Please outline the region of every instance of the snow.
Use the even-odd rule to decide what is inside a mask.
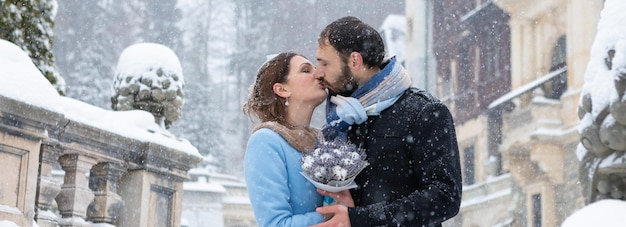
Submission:
[[[147,74],[144,72],[150,72],[152,69],[161,68],[169,70],[173,70],[176,75],[183,75],[180,63],[175,53],[167,47],[159,44],[151,43],[139,43],[131,46],[125,49],[120,56],[116,70],[116,72],[122,72],[128,74],[137,74],[145,76],[154,74]],[[158,78],[154,75],[153,80],[157,82]],[[145,56],[151,56],[148,58]]]
[[[553,78],[566,71],[566,67],[564,67],[551,72],[544,76],[524,85],[523,86],[512,91],[502,96],[494,101],[488,105],[489,110],[490,109],[494,108],[503,103],[511,100],[543,84],[547,81]]]
[[[577,211],[565,220],[561,226],[562,227],[587,227],[592,226],[613,227],[624,226],[623,214],[626,214],[626,202],[619,200],[605,199],[593,203]]]
[[[614,166],[620,166],[624,164],[624,160],[626,160],[626,154],[623,154],[613,153],[603,159],[601,161],[597,168],[608,168]]]
[[[488,178],[486,182],[469,185],[463,185],[463,192],[467,199],[461,202],[461,207],[463,208],[485,203],[509,196],[512,194],[511,188],[506,186],[511,179],[511,174],[501,174],[503,175]],[[478,191],[481,193],[476,193]]]
[[[250,200],[248,197],[240,196],[225,196],[222,201],[224,204],[241,205],[248,205],[250,204]]]
[[[3,213],[13,214],[22,215],[22,212],[17,208],[4,205],[0,205],[0,212]]]
[[[0,76],[2,83],[0,83],[0,95],[13,98],[13,99],[54,111],[54,107],[58,105],[55,101],[59,96],[57,92],[41,74],[28,56],[17,46],[5,40],[0,39]]]
[[[507,189],[495,192],[482,197],[480,197],[474,198],[470,200],[464,201],[461,204],[461,208],[470,207],[479,204],[484,204],[490,201],[492,201],[500,198],[504,198],[511,195],[513,191],[509,188],[507,188]]]
[[[2,220],[4,221],[0,221],[0,227],[18,227],[20,226],[15,223],[10,221]]]
[[[549,138],[549,139],[565,135],[571,132],[577,130],[574,128],[565,129],[557,128],[538,128],[538,129],[534,131],[531,135],[531,136],[535,136],[539,138]]]
[[[612,96],[616,96],[615,88],[613,85],[613,75],[609,69],[605,65],[604,60],[607,55],[607,51],[611,49],[618,48],[616,51],[623,49],[622,42],[626,41],[626,27],[622,25],[626,18],[626,14],[623,13],[626,8],[626,2],[622,1],[606,1],[604,8],[601,13],[601,17],[598,25],[598,29],[590,54],[590,60],[585,73],[585,83],[582,91],[583,95],[589,93],[591,96],[593,105],[592,112],[594,119],[604,109],[608,106]],[[616,53],[614,61],[619,59],[623,53]]]
[[[609,70],[605,63],[605,59],[608,55],[607,52],[611,49],[615,49],[616,53],[613,62],[626,62],[622,59],[626,56],[626,26],[624,26],[626,19],[626,14],[622,13],[626,10],[626,1],[620,0],[606,0],[602,11],[595,39],[591,48],[590,58],[585,75],[585,79],[579,102],[582,103],[582,98],[586,96],[591,96],[592,109],[591,113],[587,113],[581,120],[578,129],[581,132],[592,124],[593,119],[596,119],[601,112],[609,106],[612,99],[618,98],[614,84],[613,76],[615,72],[622,70],[624,66],[616,64],[613,64],[614,71]],[[603,227],[624,226],[623,216],[626,212],[626,202],[619,200],[607,200],[597,201],[588,205],[577,211],[566,219],[563,223],[561,227],[603,226]],[[614,165],[618,159],[624,159],[613,153],[600,162],[599,168]],[[579,143],[576,154],[578,159],[581,161],[588,151]]]
[[[494,2],[494,0],[490,0],[483,3],[479,6],[475,8],[469,12],[464,15],[460,17],[460,21],[463,22],[467,20],[475,15],[483,9],[485,8]]]
[[[52,111],[63,114],[66,118],[107,131],[146,142],[150,142],[173,148],[193,155],[200,156],[197,149],[186,140],[178,139],[166,130],[162,129],[155,123],[154,118],[150,113],[138,110],[128,111],[110,111],[73,99],[60,96],[38,70],[27,55],[17,46],[5,40],[0,40],[0,88],[0,95]],[[137,66],[121,66],[136,70],[142,63],[136,59]],[[161,56],[154,57],[163,59],[163,64],[172,59]],[[153,61],[151,59],[142,58],[147,61]]]
[[[197,182],[184,182],[183,185],[184,191],[209,192],[220,193],[226,193],[226,189],[220,184],[219,183],[207,182],[206,183],[206,178],[199,178],[201,179],[205,179],[204,181],[201,180]]]
[[[406,17],[403,15],[392,14],[386,17],[379,29],[383,37],[387,51],[388,58],[395,55],[399,62],[403,63],[406,58],[406,23],[407,25]]]

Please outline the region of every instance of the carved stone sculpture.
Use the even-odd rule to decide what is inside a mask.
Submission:
[[[157,124],[166,129],[170,127],[174,121],[178,120],[181,116],[184,94],[183,92],[184,82],[182,71],[179,60],[173,51],[167,47],[159,44],[149,43],[139,43],[131,46],[125,49],[120,56],[116,70],[113,85],[114,94],[111,99],[112,103],[112,109],[120,111],[137,109],[147,111],[153,114]]]

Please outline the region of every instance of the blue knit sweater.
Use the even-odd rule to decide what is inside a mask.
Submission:
[[[321,215],[315,212],[316,208],[322,205],[322,196],[316,192],[316,188],[301,175],[301,165],[300,160],[302,155],[281,136],[273,130],[266,128],[261,128],[252,134],[248,142],[244,160],[244,172],[248,191],[255,217],[259,226],[306,226],[320,223],[324,220]]]

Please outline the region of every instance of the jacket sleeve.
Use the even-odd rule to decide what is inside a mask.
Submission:
[[[268,131],[259,130],[249,139],[244,159],[244,173],[247,185],[248,193],[258,226],[306,226],[316,224],[323,221],[322,216],[314,211],[303,214],[294,214],[293,210],[289,203],[290,199],[290,194],[288,177],[286,168],[285,157],[283,151],[283,144],[279,143],[279,139],[278,135]]]
[[[419,188],[406,197],[394,201],[377,203],[362,207],[349,208],[350,219],[352,226],[373,226],[382,225],[395,226],[399,225],[416,226],[429,226],[438,225],[442,222],[455,216],[458,212],[460,207],[462,188],[459,152],[453,120],[448,108],[440,102],[433,102],[425,105],[418,115],[417,121],[413,121],[415,127],[414,131],[415,143],[411,148],[413,167],[419,182]]]

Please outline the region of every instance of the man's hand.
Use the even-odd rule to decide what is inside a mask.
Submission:
[[[331,197],[336,203],[346,205],[344,206],[351,207],[355,207],[354,202],[349,191],[350,190],[345,190],[338,192],[331,192],[319,189],[317,189],[317,192],[322,195]]]
[[[319,207],[315,211],[319,213],[323,215],[321,216],[333,215],[332,218],[325,222],[315,225],[309,227],[351,227],[350,221],[348,213],[348,208],[344,205],[340,204],[331,205],[327,206]]]

